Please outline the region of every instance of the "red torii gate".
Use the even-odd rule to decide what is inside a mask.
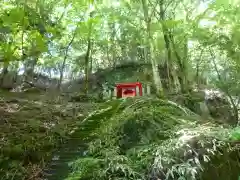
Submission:
[[[140,82],[136,82],[134,83],[117,83],[115,87],[116,87],[117,95],[116,97],[118,98],[129,97],[142,96],[142,84]]]

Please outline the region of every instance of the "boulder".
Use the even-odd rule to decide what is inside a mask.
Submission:
[[[201,116],[206,120],[210,117],[214,119],[218,122],[220,123],[224,123],[232,125],[236,125],[237,121],[234,117],[234,116],[231,105],[227,98],[225,94],[220,91],[214,90],[205,89],[203,90],[197,90],[193,91],[186,95],[177,95],[174,100],[175,101],[180,104],[187,107],[188,108],[192,111]]]
[[[237,121],[234,117],[234,116],[231,105],[226,96],[222,94],[220,96],[219,93],[212,93],[211,96],[208,96],[205,101],[208,108],[210,114],[212,118],[216,119],[217,120],[222,123],[226,123],[232,125],[238,124],[237,123],[238,119]]]
[[[2,75],[1,76],[1,88],[6,89],[13,89],[16,85],[16,73],[13,73],[9,72],[9,73]]]

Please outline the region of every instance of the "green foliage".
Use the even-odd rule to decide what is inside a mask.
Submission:
[[[80,129],[75,131],[74,136],[80,136],[87,140],[88,144],[88,150],[86,155],[70,163],[73,171],[68,177],[69,180],[77,178],[84,179],[147,179],[151,177],[158,177],[164,179],[174,179],[179,178],[192,179],[196,179],[204,168],[204,164],[210,161],[211,157],[217,155],[220,148],[227,148],[230,130],[210,124],[200,125],[195,115],[187,109],[167,100],[144,98],[140,98],[130,99],[116,100],[107,103],[99,110],[94,112],[81,123],[79,125]]]
[[[86,66],[93,71],[100,68],[113,67],[114,71],[105,70],[105,80],[111,85],[118,81],[131,81],[152,82],[153,63],[164,65],[159,74],[162,81],[169,81],[168,91],[178,91],[180,82],[186,86],[194,84],[201,85],[198,79],[208,80],[223,91],[238,100],[239,92],[239,72],[240,68],[239,57],[239,1],[226,1],[220,0],[203,3],[199,1],[163,1],[154,1],[146,0],[144,5],[139,1],[105,1],[47,0],[13,1],[2,1],[0,5],[0,56],[1,68],[17,71],[24,65],[33,70],[39,70],[50,75],[64,73],[64,79],[75,79],[82,76],[82,71]],[[126,100],[115,100],[107,103],[98,111],[92,113],[82,122],[77,121],[78,127],[72,137],[82,137],[89,145],[86,157],[82,157],[71,164],[75,171],[68,178],[74,179],[81,177],[87,179],[146,179],[157,176],[163,179],[170,179],[183,178],[193,180],[203,167],[208,167],[202,162],[210,156],[206,151],[218,154],[217,147],[228,152],[227,139],[239,140],[239,128],[232,131],[209,124],[207,129],[204,125],[199,125],[198,117],[187,109],[167,100],[155,99],[128,99]],[[41,132],[42,119],[30,117],[25,113],[18,122],[14,122],[12,126],[2,125],[4,139],[8,133],[10,138],[0,146],[3,154],[0,159],[5,168],[10,170],[1,174],[4,179],[20,179],[29,172],[26,163],[39,163],[44,157],[48,158],[50,152],[56,145],[55,140],[65,135],[64,123],[54,130]],[[181,135],[186,133],[204,139],[203,144],[196,150],[189,141],[181,147],[178,143]],[[129,61],[133,61],[137,64],[144,62],[150,65],[145,69],[116,69],[118,64],[125,64]],[[91,102],[97,99],[89,95],[79,95],[71,99]],[[202,158],[195,154],[187,158],[181,155],[193,150],[198,152],[205,148],[204,155],[200,153]],[[194,99],[190,94],[189,102],[184,104],[193,110]],[[86,62],[86,50],[91,43],[89,62]],[[142,5],[148,12],[143,14]],[[30,160],[30,156],[34,156],[35,160]],[[40,114],[38,109],[34,114]],[[103,82],[96,79],[92,81]],[[182,129],[181,134],[176,133]],[[229,138],[228,132],[232,133]],[[14,159],[9,163],[10,158]]]
[[[237,127],[233,129],[231,134],[230,138],[235,141],[239,141],[240,139],[240,127]]]
[[[78,93],[76,94],[72,94],[69,101],[74,102],[90,102],[88,103],[95,102],[103,102],[103,99],[100,99],[99,96],[98,98],[96,94],[87,94],[89,95],[83,94]]]

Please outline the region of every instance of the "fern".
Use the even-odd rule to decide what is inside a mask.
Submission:
[[[96,174],[91,172],[86,171],[82,172],[84,168],[80,168],[79,171],[73,171],[76,173],[83,179],[91,177],[90,179],[98,178],[99,179],[119,179],[123,178],[132,179],[146,179],[146,168],[149,168],[149,163],[155,154],[149,155],[149,150],[145,149],[148,146],[160,143],[164,140],[170,138],[173,133],[172,129],[178,125],[186,124],[192,121],[194,114],[187,109],[173,102],[165,100],[148,98],[128,98],[130,99],[116,100],[109,102],[102,106],[102,109],[94,112],[87,117],[83,122],[79,124],[80,128],[75,133],[79,135],[80,134],[80,130],[85,132],[84,137],[88,136],[89,143],[87,157],[82,157],[72,164],[74,168],[79,162],[86,167],[90,164],[86,161],[95,158],[99,161],[100,166],[96,167]],[[133,153],[134,151],[141,152],[141,157],[138,157]],[[68,177],[74,177],[73,173]],[[186,121],[180,120],[185,119]]]
[[[186,108],[167,100],[147,98],[129,98],[110,101],[103,104],[100,109],[92,113],[76,126],[71,138],[80,140],[75,141],[75,145],[84,146],[84,154],[81,153],[72,160],[67,160],[72,171],[68,171],[68,175],[61,179],[70,180],[78,179],[87,180],[108,180],[112,179],[117,180],[143,180],[155,178],[166,179],[179,179],[183,178],[193,180],[200,176],[204,177],[204,166],[208,166],[208,162],[214,157],[218,155],[224,149],[230,147],[228,142],[231,131],[227,128],[220,127],[213,124],[199,124],[198,116]],[[225,154],[232,152],[232,146]]]

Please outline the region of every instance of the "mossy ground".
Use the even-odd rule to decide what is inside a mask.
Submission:
[[[60,164],[67,163],[73,170],[61,176],[65,178],[55,178],[62,169],[56,169],[54,180],[92,179],[101,180],[109,179],[122,180],[164,179],[207,180],[211,179],[230,180],[236,179],[240,173],[238,140],[240,139],[240,132],[239,128],[224,127],[210,122],[202,121],[199,116],[171,101],[152,98],[133,98],[122,100],[113,100],[102,104],[86,103],[70,103],[64,100],[56,99],[43,95],[31,93],[2,93],[0,104],[0,146],[1,150],[0,159],[0,180],[7,180],[14,179],[21,180],[30,179],[39,180],[48,161],[52,159],[55,149],[61,151],[60,144],[66,140],[77,139],[85,143],[85,154],[74,154],[74,158],[65,163],[58,160]],[[70,152],[64,152],[63,155],[69,157]]]
[[[14,179],[18,180],[29,179],[35,179],[41,172],[46,163],[52,155],[52,152],[56,150],[63,140],[68,139],[68,135],[76,122],[81,120],[86,114],[94,108],[94,104],[82,103],[67,103],[63,100],[60,102],[52,97],[37,93],[13,93],[1,91],[0,108],[0,179],[5,180]]]

